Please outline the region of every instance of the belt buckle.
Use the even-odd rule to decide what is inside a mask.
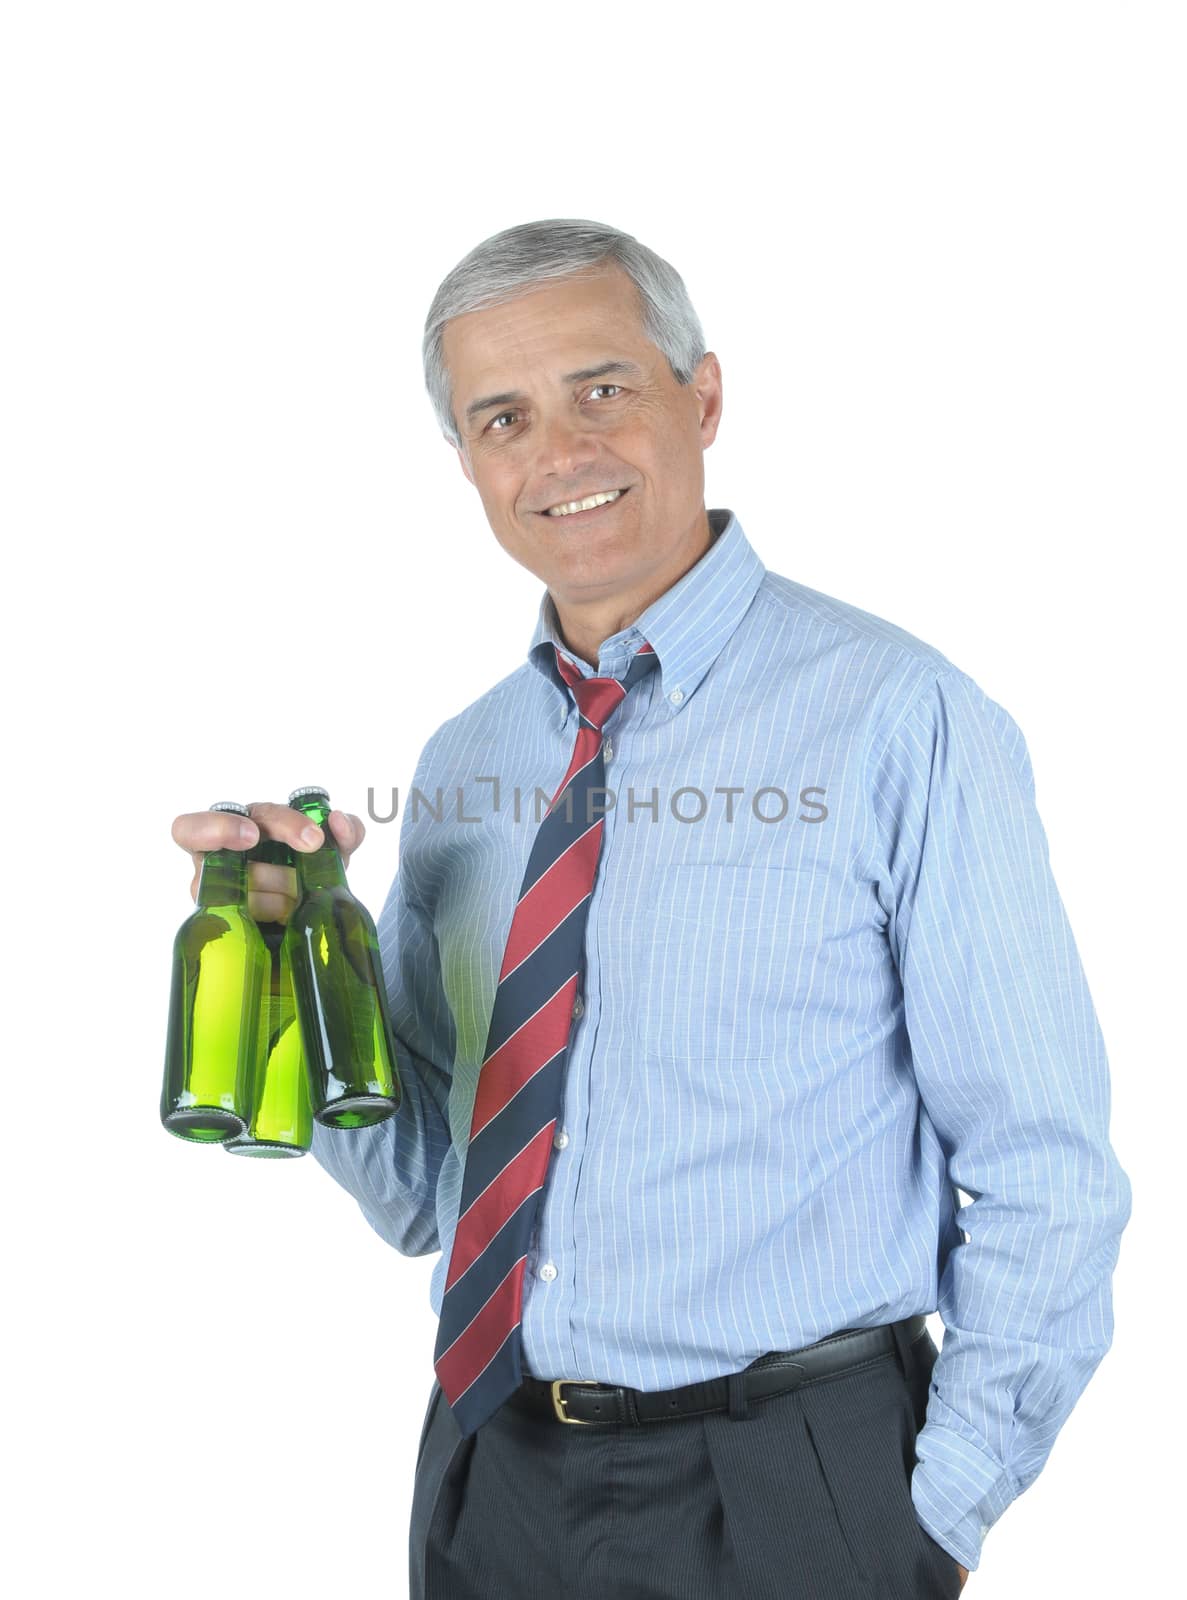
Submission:
[[[571,1385],[601,1387],[600,1382],[596,1380],[561,1380],[551,1380],[551,1390],[554,1409],[556,1416],[561,1422],[576,1425],[598,1425],[589,1419],[570,1417],[564,1412],[565,1400],[559,1391],[563,1385]]]

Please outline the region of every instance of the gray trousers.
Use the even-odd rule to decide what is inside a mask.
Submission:
[[[905,1376],[896,1353],[749,1404],[746,1414],[732,1418],[728,1410],[684,1418],[590,1428],[539,1419],[508,1400],[474,1435],[463,1438],[434,1380],[418,1455],[410,1528],[410,1600],[951,1600],[961,1592],[957,1563],[919,1524],[909,1492],[916,1433],[923,1423],[936,1347],[927,1333],[915,1345],[911,1372]]]

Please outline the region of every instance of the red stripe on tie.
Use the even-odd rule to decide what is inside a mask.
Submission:
[[[455,1236],[445,1288],[446,1293],[482,1253],[505,1223],[529,1195],[541,1187],[547,1168],[555,1122],[555,1117],[539,1131],[508,1164],[459,1219]]]
[[[570,763],[565,775],[549,803],[549,810],[554,809],[575,774],[592,761],[601,743],[601,731],[583,727],[579,729]]]
[[[538,1011],[517,1029],[481,1066],[475,1098],[470,1133],[471,1142],[517,1093],[539,1067],[554,1057],[567,1040],[572,1022],[572,1011],[579,975],[575,973]]]
[[[499,976],[499,982],[534,951],[590,892],[600,849],[604,820],[600,817],[582,836],[567,848],[537,880],[516,905]]]
[[[510,1329],[518,1325],[526,1257],[521,1257],[466,1329],[435,1362],[435,1370],[443,1392],[451,1406],[469,1388],[497,1353]]]

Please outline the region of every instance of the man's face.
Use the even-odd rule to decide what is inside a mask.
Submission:
[[[562,605],[660,592],[692,563],[707,540],[702,452],[714,439],[720,414],[721,376],[716,356],[707,352],[689,385],[678,385],[664,356],[642,331],[636,286],[615,263],[593,275],[557,280],[511,302],[451,319],[444,329],[443,348],[453,387],[453,414],[463,443],[459,455],[465,476],[477,489],[496,539],[515,560],[543,580]],[[612,504],[566,516],[547,516],[548,508],[618,488],[628,491]],[[624,365],[599,376],[573,376],[612,362]]]

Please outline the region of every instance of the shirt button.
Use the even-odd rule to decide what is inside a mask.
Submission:
[[[681,703],[684,697],[683,691],[677,687],[671,691],[668,697],[673,704],[677,704]]]
[[[553,1141],[554,1148],[559,1150],[565,1148],[569,1142],[569,1137],[566,1131],[562,1129],[555,1134]]]
[[[582,1017],[584,1010],[584,1005],[582,996],[578,995],[575,1000],[572,1007],[572,1017],[575,1019]]]
[[[608,763],[613,759],[614,753],[612,740],[608,735],[603,742],[603,755],[604,761]]]
[[[553,1263],[549,1262],[539,1268],[538,1276],[542,1279],[548,1281],[555,1279],[557,1275],[557,1269]]]

